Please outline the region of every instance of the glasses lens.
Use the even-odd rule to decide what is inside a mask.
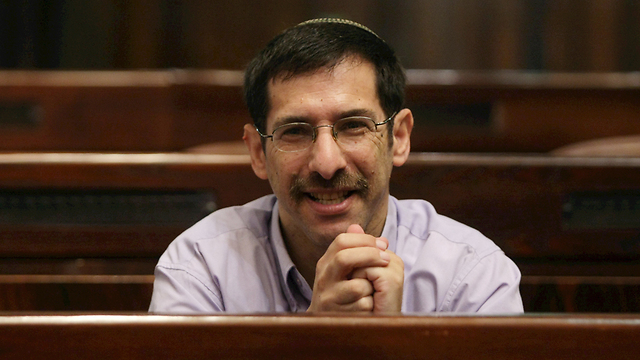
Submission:
[[[290,124],[286,124],[277,128],[273,134],[273,139],[275,147],[282,151],[286,151],[290,152],[304,150],[313,142],[313,128],[310,124],[304,123],[292,123]]]
[[[340,143],[345,146],[354,146],[362,143],[362,141],[369,138],[375,131],[375,124],[372,119],[365,117],[350,117],[339,120],[335,123],[334,128],[337,135],[337,138]]]

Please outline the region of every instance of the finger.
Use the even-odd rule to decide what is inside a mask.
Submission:
[[[376,267],[360,268],[355,270],[352,275],[356,279],[366,279],[371,282],[374,290],[373,296],[374,304],[374,313],[392,313],[401,311],[404,279],[404,265],[401,259],[397,255],[392,254],[392,260],[387,267]]]
[[[347,229],[347,233],[352,233],[365,234],[365,233],[362,227],[358,224],[351,224]]]
[[[314,311],[324,311],[339,312],[343,313],[348,312],[356,313],[354,312],[365,313],[369,313],[373,312],[374,308],[374,300],[372,294],[361,298],[354,302],[347,304],[340,305],[334,304],[332,308],[328,309],[316,310]]]
[[[389,245],[389,242],[387,238],[383,237],[380,237],[376,238],[376,245],[379,249],[383,250],[387,250]]]
[[[327,252],[337,252],[343,249],[349,248],[362,247],[368,246],[371,247],[376,247],[376,238],[370,235],[362,233],[340,233],[334,240],[330,245],[327,250]]]
[[[354,269],[351,274],[351,278],[366,279],[374,283],[374,291],[383,291],[387,289],[375,287],[376,281],[382,277],[391,276],[395,276],[395,283],[402,282],[404,277],[404,264],[401,258],[392,252],[388,251],[385,252],[391,259],[386,266],[381,266],[363,267]]]
[[[355,268],[376,267],[386,266],[391,261],[391,256],[387,252],[371,247],[361,247],[359,248],[350,248],[342,250],[331,257],[325,258],[324,255],[319,262],[317,270],[321,271],[319,275],[326,281],[339,281],[345,279]]]
[[[372,295],[374,291],[372,283],[365,279],[353,279],[338,283],[334,289],[336,294],[333,300],[336,304],[345,305],[356,302],[360,299]]]
[[[358,268],[354,270],[351,274],[351,279],[365,279],[373,283],[375,291],[384,291],[387,289],[383,287],[382,288],[380,280],[389,274],[400,274],[400,270],[396,266],[395,270],[391,265],[388,265],[384,267],[375,266],[377,267],[372,267]]]
[[[351,224],[347,229],[347,234],[365,234],[364,230],[362,228],[359,224]],[[375,238],[376,244],[377,247],[382,250],[386,250],[388,247],[389,243],[387,239],[383,237],[378,237],[380,238]]]
[[[352,279],[364,279],[369,280],[368,277],[368,272],[367,272],[369,268],[356,268],[350,275]]]
[[[374,309],[374,300],[372,295],[368,295],[370,296],[363,297],[352,303],[344,306],[343,305],[344,311],[359,312],[372,312]]]
[[[334,284],[329,288],[319,291],[314,290],[312,302],[308,311],[318,312],[317,311],[373,311],[373,285],[367,280],[359,279],[343,281]],[[364,301],[363,298],[370,298]]]
[[[386,248],[386,243],[379,241],[374,237],[366,234],[346,233],[342,233],[330,244],[325,253],[317,263],[317,268],[323,268],[340,252],[347,249],[360,248],[377,248],[384,251]],[[383,255],[383,259],[387,257]]]

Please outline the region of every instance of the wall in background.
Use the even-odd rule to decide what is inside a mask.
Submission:
[[[640,71],[640,1],[626,0],[359,0],[255,0],[177,1],[109,0],[92,1],[70,0],[15,0],[0,2],[0,68],[71,69],[208,68],[241,69],[268,40],[285,28],[310,18],[325,16],[339,16],[361,22],[377,32],[395,47],[406,68],[456,69],[469,70],[516,69],[555,71]]]

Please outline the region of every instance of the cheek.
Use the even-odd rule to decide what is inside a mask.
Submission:
[[[380,165],[378,162],[380,159],[374,155],[373,157],[371,153],[368,155],[361,155],[357,157],[352,157],[352,165],[357,173],[359,173],[366,178],[371,182],[376,182],[376,178],[380,176]]]
[[[352,158],[359,170],[367,177],[380,176],[389,172],[391,161],[391,153],[387,146],[386,142],[376,142],[368,151],[364,151],[353,155]]]
[[[286,185],[287,186],[293,176],[299,174],[304,163],[299,157],[291,156],[285,153],[270,153],[267,162],[267,169],[269,180],[275,192],[276,191],[275,187]]]

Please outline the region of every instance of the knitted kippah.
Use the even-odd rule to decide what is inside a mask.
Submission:
[[[309,24],[322,23],[333,23],[344,24],[354,26],[366,31],[377,37],[378,39],[382,40],[377,34],[367,27],[363,25],[356,22],[344,19],[338,18],[316,18],[318,19],[313,19],[305,21],[296,26],[300,26]]]

